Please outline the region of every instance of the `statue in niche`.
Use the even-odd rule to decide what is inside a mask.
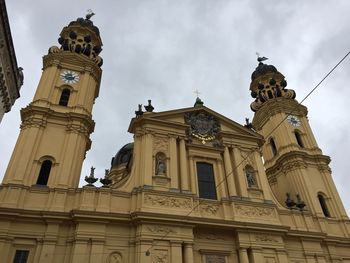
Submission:
[[[155,174],[158,175],[166,175],[166,157],[164,153],[157,153],[156,158],[156,165]]]
[[[257,184],[254,171],[251,167],[246,167],[246,175],[248,186],[249,187],[257,187]]]

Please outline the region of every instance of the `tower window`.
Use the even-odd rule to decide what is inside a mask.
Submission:
[[[68,89],[63,89],[63,90],[61,94],[60,100],[59,101],[59,105],[63,106],[67,106],[68,104],[69,99],[70,95],[70,90]]]
[[[27,263],[27,260],[29,255],[29,251],[27,250],[16,250],[15,256],[13,262],[14,263]]]
[[[277,148],[275,142],[273,138],[270,138],[270,143],[273,155],[274,156],[276,156],[277,152]]]
[[[197,165],[197,176],[198,180],[199,196],[200,198],[213,199],[217,199],[215,181],[213,167],[213,165],[208,163],[202,162],[197,162],[196,167]]]
[[[42,185],[47,185],[52,164],[53,163],[49,160],[45,160],[42,164],[41,167],[37,181],[37,183],[35,184]]]
[[[249,165],[245,167],[245,173],[248,186],[249,187],[256,187],[254,188],[258,187],[255,174],[254,169],[250,166]]]
[[[331,217],[330,214],[330,213],[327,206],[326,201],[323,195],[322,194],[318,194],[318,199],[324,215],[326,217]]]
[[[304,148],[304,145],[302,140],[301,137],[300,133],[297,131],[294,132],[296,139],[296,140],[298,144],[301,148]]]

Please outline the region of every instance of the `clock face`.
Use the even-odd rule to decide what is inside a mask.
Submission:
[[[287,118],[288,122],[293,126],[295,127],[299,127],[301,123],[299,119],[295,116],[291,115],[290,114]]]
[[[69,84],[73,84],[78,82],[79,80],[79,74],[76,72],[69,70],[64,70],[60,75],[61,81],[62,79],[65,83]]]

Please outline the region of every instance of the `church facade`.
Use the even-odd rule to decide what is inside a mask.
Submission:
[[[148,263],[307,263],[350,263],[350,222],[331,176],[328,156],[323,155],[314,137],[307,118],[307,108],[295,101],[295,92],[288,88],[284,77],[274,66],[265,64],[262,57],[251,77],[250,91],[254,100],[250,107],[254,112],[253,122],[243,126],[204,106],[199,97],[193,107],[154,113],[150,100],[144,111],[140,107],[127,130],[134,135],[134,141],[122,147],[112,160],[111,167],[101,181],[103,187],[95,187],[94,167],[85,179],[89,183],[82,188],[78,187],[84,157],[91,144],[90,137],[95,125],[92,116],[93,104],[99,93],[102,59],[99,55],[102,45],[99,31],[88,16],[72,22],[62,30],[59,40],[60,47],[51,47],[43,60],[43,73],[32,102],[21,111],[22,124],[19,137],[0,188],[0,247],[2,262],[29,263],[35,262]]]

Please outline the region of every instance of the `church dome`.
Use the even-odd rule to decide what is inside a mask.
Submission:
[[[268,65],[261,62],[258,65],[258,66],[252,74],[251,76],[251,80],[253,81],[260,76],[270,72],[271,73],[276,73],[278,72],[276,68],[272,65]]]
[[[131,161],[133,153],[134,145],[134,143],[129,143],[125,145],[124,145],[112,159],[111,162],[111,169],[118,166],[122,164],[127,164]]]

